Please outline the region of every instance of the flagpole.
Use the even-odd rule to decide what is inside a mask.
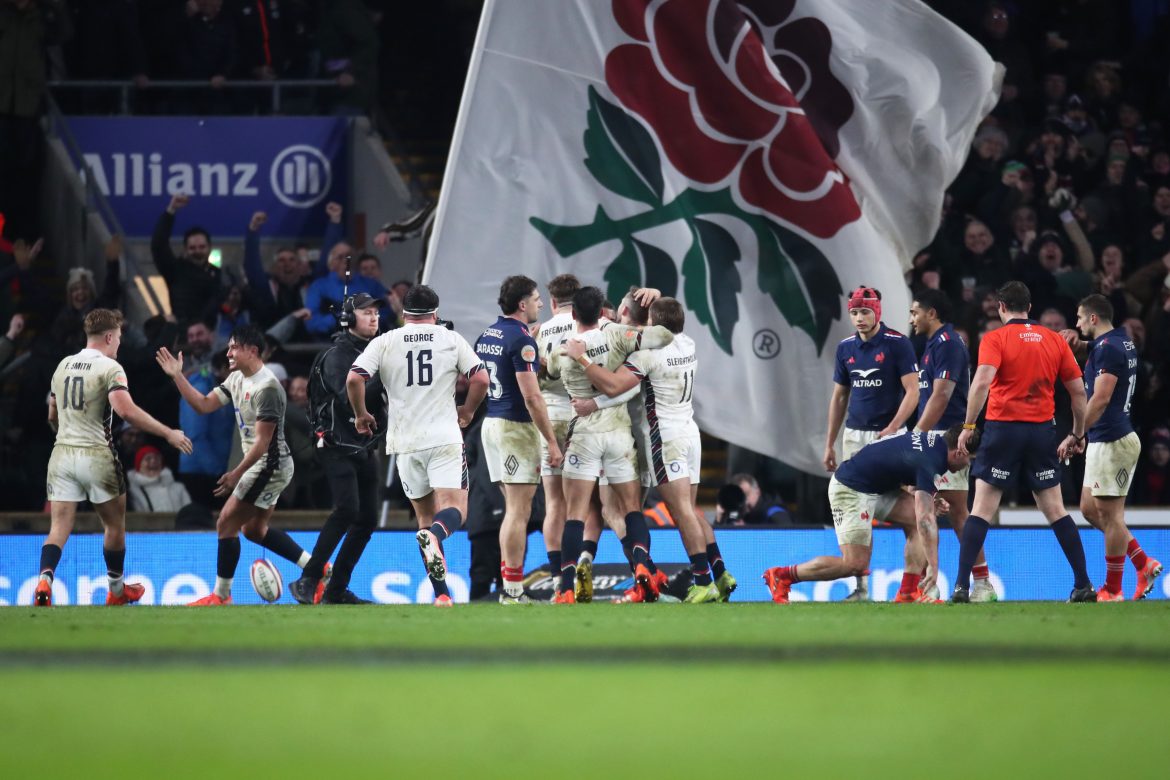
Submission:
[[[434,263],[436,259],[435,249],[443,231],[449,200],[450,186],[457,162],[456,155],[451,152],[461,149],[461,144],[466,128],[475,86],[479,73],[491,20],[498,0],[487,0],[484,5],[476,35],[472,54],[456,120],[443,177],[440,193],[422,276],[422,283],[429,284]]]

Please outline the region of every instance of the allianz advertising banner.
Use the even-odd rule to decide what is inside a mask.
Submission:
[[[214,582],[217,541],[214,532],[134,533],[127,535],[127,580],[146,584],[145,604],[184,604],[208,594]],[[1071,575],[1054,536],[1048,529],[995,529],[989,534],[985,549],[1001,600],[1066,600],[1071,586]],[[718,541],[727,566],[740,583],[732,601],[766,601],[770,597],[760,577],[768,566],[801,562],[817,555],[838,554],[832,529],[786,530],[737,530],[718,531]],[[377,532],[355,571],[351,586],[356,595],[386,604],[430,603],[434,595],[422,568],[414,534],[407,532]],[[55,605],[103,604],[107,593],[101,534],[75,535],[67,543],[54,586]],[[0,536],[0,605],[31,605],[43,536]],[[870,590],[874,600],[892,601],[902,576],[903,534],[895,529],[877,529],[875,533]],[[249,581],[250,562],[262,556],[274,561],[285,582],[281,604],[294,604],[286,586],[299,575],[299,568],[244,539],[242,557],[233,588],[234,603],[261,604]],[[616,538],[608,532],[602,536],[597,559],[607,592],[620,593],[633,584]],[[469,543],[461,532],[445,544],[449,569],[448,582],[454,600],[464,602],[468,599]],[[687,559],[676,531],[653,531],[652,554],[668,574],[678,570]],[[839,601],[852,590],[852,581],[796,584],[791,594],[792,601]],[[1081,532],[1094,585],[1104,581],[1103,535],[1087,529]],[[953,533],[946,531],[941,538],[941,588],[949,594],[959,547]],[[1170,529],[1139,529],[1136,536],[1148,553],[1165,562],[1170,545]],[[543,545],[538,535],[529,538],[526,572],[548,566]],[[1162,599],[1170,597],[1170,578],[1161,577],[1149,598]],[[1136,586],[1133,567],[1127,561],[1123,589],[1128,599]],[[549,596],[547,577],[531,583],[533,596]],[[294,540],[311,550],[316,533],[294,532]]]
[[[243,235],[253,211],[265,211],[268,215],[267,235],[292,236],[322,233],[325,223],[324,204],[332,200],[346,202],[348,119],[332,117],[266,118],[210,117],[72,117],[67,120],[98,187],[111,204],[128,236],[149,236],[173,194],[184,193],[192,196],[190,205],[180,213],[177,232],[196,224],[216,235]],[[85,176],[84,165],[77,160],[80,173]]]

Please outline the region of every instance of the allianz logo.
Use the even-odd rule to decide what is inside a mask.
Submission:
[[[260,164],[253,162],[167,162],[160,152],[144,153],[87,153],[82,156],[93,174],[95,184],[106,197],[162,197],[184,192],[199,197],[255,197],[260,195]],[[272,195],[289,208],[308,208],[323,201],[332,186],[331,163],[321,151],[311,145],[297,144],[285,148],[275,155],[268,171],[268,182]],[[81,174],[84,181],[86,173],[83,169]]]

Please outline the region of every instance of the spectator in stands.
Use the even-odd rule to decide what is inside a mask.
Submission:
[[[392,313],[392,317],[384,317],[381,326],[383,332],[400,324],[402,319],[402,297],[395,291],[404,283],[398,282],[388,290],[385,300]],[[382,283],[382,267],[380,259],[376,255],[369,253],[362,253],[359,258],[359,273],[366,278]]]
[[[236,328],[252,323],[243,288],[235,283],[221,289],[218,299],[205,313],[205,321],[213,321],[214,349],[225,351],[231,334]]]
[[[26,325],[22,314],[12,314],[6,333],[0,340],[0,370],[16,355],[18,347],[17,342]]]
[[[323,6],[320,23],[319,38],[324,70],[329,77],[336,78],[343,91],[333,111],[341,114],[372,113],[378,93],[378,71],[379,45],[378,26],[383,15],[377,0],[331,0]]]
[[[720,500],[717,506],[715,524],[752,525],[792,525],[794,521],[779,499],[770,495],[763,494],[756,478],[750,474],[740,473],[732,476],[729,483],[720,489]],[[738,488],[737,492],[728,488]]]
[[[211,330],[204,321],[196,321],[188,326],[186,332],[186,345],[184,349],[184,372],[189,378],[193,375],[202,372],[210,366],[215,348],[214,338]]]
[[[197,226],[189,228],[184,235],[182,258],[176,258],[169,241],[174,227],[176,213],[190,203],[190,197],[185,194],[175,194],[156,224],[151,242],[151,249],[155,266],[168,284],[172,309],[180,322],[190,322],[201,317],[208,301],[218,298],[224,280],[220,269],[210,264],[211,239],[207,230]]]
[[[179,479],[187,488],[193,500],[210,509],[221,505],[222,501],[214,497],[213,492],[220,476],[227,471],[235,427],[234,415],[231,406],[225,406],[210,414],[200,416],[185,400],[179,399],[179,423],[193,443],[193,453],[180,455]],[[226,379],[229,372],[226,354],[216,352],[209,365],[188,376],[189,381],[196,389],[205,394]]]
[[[234,20],[222,12],[223,0],[194,0],[197,11],[185,20],[180,44],[176,52],[180,75],[184,79],[207,81],[214,90],[221,90],[236,67],[237,46]],[[192,102],[194,106],[206,113],[225,113],[231,104],[221,95],[209,99],[204,95]]]
[[[285,436],[295,464],[293,481],[286,490],[283,500],[287,499],[290,506],[296,508],[310,508],[328,505],[328,486],[323,484],[324,472],[314,453],[316,441],[309,415],[308,377],[298,375],[288,379],[286,416],[284,426]]]
[[[113,236],[105,247],[106,269],[102,292],[98,295],[93,272],[84,268],[70,269],[66,285],[66,303],[59,312],[50,329],[51,335],[61,348],[63,354],[73,354],[85,348],[87,338],[83,328],[85,316],[95,308],[118,309],[120,300],[120,259],[122,248],[121,236]]]
[[[75,0],[70,3],[76,39],[73,43],[70,73],[72,78],[100,80],[132,80],[138,88],[143,88],[149,85],[147,50],[141,33],[138,0]],[[119,97],[116,91],[86,90],[81,97],[81,103],[87,113],[120,112]]]
[[[43,247],[43,240],[38,240],[30,246],[22,239],[17,239],[11,246],[11,261],[0,270],[0,315],[7,316],[17,312],[22,313],[31,324],[46,328],[54,315],[56,297],[42,271],[33,266]]]
[[[174,513],[191,503],[191,497],[183,484],[176,481],[170,468],[164,467],[161,451],[153,446],[147,445],[140,448],[135,456],[135,468],[127,473],[129,501],[131,511],[146,512]]]
[[[339,241],[329,251],[326,266],[330,273],[310,284],[306,297],[306,305],[312,314],[305,324],[310,334],[319,340],[324,339],[335,330],[345,294],[347,258],[352,258],[354,248],[346,241]],[[389,293],[380,281],[361,276],[350,259],[351,275],[348,286],[348,295],[364,292],[375,298],[386,299]],[[341,220],[340,205],[329,204],[336,207],[337,223]]]
[[[1137,469],[1131,493],[1132,503],[1142,505],[1170,505],[1170,436],[1162,430],[1153,433],[1145,444],[1145,454]]]
[[[1038,321],[1043,326],[1053,331],[1058,333],[1067,329],[1067,320],[1064,314],[1058,308],[1047,308],[1041,314]]]
[[[39,234],[36,212],[39,196],[43,158],[43,136],[39,121],[43,108],[47,77],[47,48],[64,37],[68,25],[61,0],[3,0],[0,4],[0,212],[7,216],[9,237],[30,239]]]
[[[302,341],[307,338],[302,324],[312,313],[305,306],[305,298],[309,276],[308,270],[294,249],[287,246],[278,247],[266,274],[262,264],[260,248],[260,229],[267,221],[267,213],[259,211],[252,215],[245,238],[244,267],[247,280],[250,307],[258,323],[267,330],[286,317],[292,316],[296,321],[295,330],[281,341]]]

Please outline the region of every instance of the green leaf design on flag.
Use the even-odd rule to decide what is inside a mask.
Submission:
[[[685,303],[701,324],[708,326],[713,338],[726,353],[733,354],[731,335],[738,318],[738,294],[741,289],[741,278],[735,265],[741,258],[739,247],[730,233],[716,223],[696,217],[690,223],[694,240],[682,263]]]
[[[616,303],[626,296],[630,288],[644,286],[657,288],[666,296],[674,297],[678,286],[678,272],[670,255],[660,248],[634,238],[625,238],[622,243],[623,249],[608,267],[603,277],[607,283],[606,295],[612,301]]]
[[[820,350],[828,336],[832,321],[839,317],[841,286],[835,271],[830,263],[820,251],[804,238],[769,220],[757,216],[754,227],[759,240],[760,251],[758,277],[759,288],[768,294],[792,326],[803,330],[811,336]]]
[[[603,277],[607,284],[607,298],[616,303],[624,297],[631,286],[640,285],[641,275],[641,269],[638,254],[631,239],[627,238],[622,241],[622,250],[606,269]]]
[[[678,285],[678,271],[673,260],[669,254],[660,248],[637,239],[632,240],[642,259],[644,286],[656,288],[660,290],[664,296],[675,297]]]
[[[654,206],[662,205],[663,179],[659,155],[652,136],[634,117],[600,96],[593,86],[588,89],[590,106],[587,116],[587,128],[584,135],[584,144],[587,157],[584,165],[602,185],[616,194]]]

